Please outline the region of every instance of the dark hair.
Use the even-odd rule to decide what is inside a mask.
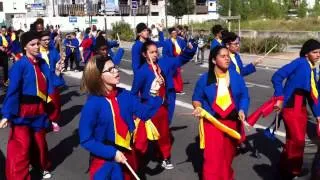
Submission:
[[[146,58],[142,55],[143,53],[147,53],[148,47],[152,45],[156,46],[157,47],[156,43],[150,40],[147,40],[147,41],[143,43],[141,50],[141,55],[140,62],[141,65],[145,63],[146,62]]]
[[[209,64],[208,72],[208,76],[207,85],[209,85],[216,82],[216,79],[214,71],[214,67],[215,65],[212,60],[215,60],[218,54],[220,53],[221,49],[228,49],[224,46],[217,46],[210,51],[208,62]]]
[[[85,33],[88,34],[90,33],[91,29],[90,27],[89,27],[85,29]]]
[[[218,24],[214,26],[211,28],[211,31],[214,36],[215,35],[216,35],[220,32],[224,30],[222,26]]]
[[[239,38],[240,40],[240,37],[236,34],[233,32],[228,32],[224,34],[223,39],[223,43],[226,44],[230,43],[234,41]]]
[[[50,32],[48,31],[43,31],[39,33],[39,37],[40,39],[45,36],[49,36],[50,38]]]
[[[306,41],[303,45],[300,51],[300,57],[303,57],[310,52],[317,49],[320,49],[320,45],[319,41],[318,41],[314,39],[310,39]]]

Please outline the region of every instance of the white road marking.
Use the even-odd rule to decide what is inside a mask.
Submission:
[[[184,102],[180,100],[176,100],[176,105],[190,110],[193,110],[193,106],[191,104]],[[74,78],[81,79],[82,77],[82,72],[69,72],[65,73],[65,76],[73,77]],[[124,88],[128,90],[131,90],[131,86],[123,83],[121,83],[117,86]],[[285,137],[287,135],[284,132],[278,131],[276,132],[275,133],[275,134],[281,137]],[[268,127],[261,125],[257,124],[253,127],[255,128],[259,128],[264,129]]]

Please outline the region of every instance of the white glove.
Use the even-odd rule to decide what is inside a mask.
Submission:
[[[158,94],[160,87],[161,87],[158,80],[156,79],[158,78],[155,78],[152,83],[151,85],[150,92],[153,96],[154,95]]]

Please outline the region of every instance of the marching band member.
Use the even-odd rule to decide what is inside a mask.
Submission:
[[[277,100],[274,106],[275,110],[279,112],[281,111],[286,130],[286,140],[280,160],[280,167],[282,175],[286,178],[290,178],[301,175],[302,170],[303,158],[305,142],[305,138],[307,122],[307,117],[306,102],[308,99],[308,103],[312,108],[314,115],[317,119],[319,128],[320,121],[320,113],[319,96],[315,78],[316,74],[315,63],[320,59],[320,43],[314,39],[310,39],[303,44],[300,53],[300,57],[276,71],[272,78],[272,82],[275,89],[274,96]],[[283,84],[284,79],[286,82],[284,86]],[[319,129],[318,127],[318,135],[320,135]]]
[[[178,35],[177,30],[178,29],[173,27],[168,29],[169,35],[170,33],[170,38],[165,40],[162,52],[162,55],[165,57],[174,57],[179,56],[184,48],[186,48],[187,44],[186,40],[183,39],[179,36]],[[176,93],[182,94],[183,92],[183,81],[180,68],[179,67],[176,71],[172,71],[173,75],[174,73],[174,78],[173,80]]]
[[[133,44],[131,53],[132,59],[132,69],[134,73],[140,68],[142,64],[140,62],[141,58],[141,49],[143,45],[143,43],[150,39],[150,33],[149,29],[145,23],[139,23],[136,27],[136,31],[137,37],[134,44]],[[159,25],[158,29],[159,31],[159,42],[156,42],[158,48],[163,46],[164,36],[162,29],[162,25]]]
[[[158,95],[163,98],[165,103],[159,108],[157,112],[148,123],[152,123],[159,133],[160,137],[157,139],[162,157],[162,166],[166,169],[174,169],[173,165],[170,160],[172,143],[170,134],[169,125],[172,119],[175,105],[175,94],[172,77],[172,72],[186,63],[191,60],[195,53],[196,49],[196,45],[187,48],[178,56],[174,58],[164,57],[159,59],[157,46],[155,42],[151,41],[146,41],[142,47],[142,54],[141,65],[142,65],[135,75],[131,91],[135,95],[141,95],[142,101],[146,101],[153,95],[149,93],[151,87],[156,83],[160,88]],[[147,138],[142,135],[146,129],[144,128],[145,124],[140,121],[138,125],[135,145],[140,152],[145,153],[147,149]]]
[[[209,68],[208,72],[202,75],[196,84],[192,98],[193,104],[195,109],[193,113],[196,117],[200,117],[202,108],[219,121],[226,126],[236,131],[241,132],[242,121],[244,121],[249,107],[249,101],[248,90],[242,77],[235,71],[229,68],[230,63],[229,53],[227,48],[222,46],[218,46],[210,51],[209,62]],[[202,176],[204,180],[211,180],[215,179],[220,180],[230,180],[234,179],[234,174],[232,168],[232,162],[236,152],[236,148],[239,142],[221,131],[207,120],[203,120],[204,137],[200,137],[200,141],[205,143],[200,145],[204,150],[204,160]]]
[[[82,79],[82,89],[90,94],[82,110],[79,126],[80,143],[84,148],[90,152],[90,164],[89,171],[91,180],[114,179],[124,179],[128,180],[134,178],[124,164],[127,160],[134,170],[137,170],[137,161],[134,149],[131,147],[132,139],[131,139],[133,131],[135,128],[133,116],[137,116],[143,120],[150,118],[162,104],[162,99],[158,97],[153,98],[143,105],[138,98],[125,89],[116,87],[120,82],[120,77],[119,70],[115,64],[111,61],[110,57],[98,55],[92,58],[86,65]],[[152,88],[157,92],[158,88]]]
[[[39,41],[38,34],[29,31],[23,34],[21,38],[21,45],[24,52],[24,56],[14,64],[10,71],[10,81],[7,93],[4,101],[2,110],[3,118],[0,124],[0,128],[6,127],[10,121],[11,125],[7,148],[6,173],[7,180],[30,179],[29,168],[30,163],[34,169],[39,169],[42,173],[44,178],[49,178],[52,176],[48,171],[49,166],[47,150],[46,133],[46,129],[49,125],[48,116],[51,116],[47,111],[52,102],[51,95],[54,91],[54,87],[65,84],[60,74],[64,66],[63,61],[57,61],[54,72],[51,71],[47,63],[43,59],[38,57],[39,53]]]

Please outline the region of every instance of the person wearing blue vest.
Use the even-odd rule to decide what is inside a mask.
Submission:
[[[3,118],[0,123],[0,128],[5,128],[10,121],[10,133],[7,146],[6,175],[7,180],[30,179],[29,166],[32,165],[32,168],[41,172],[44,178],[49,178],[52,176],[48,171],[49,168],[47,144],[45,136],[46,130],[49,126],[48,116],[50,115],[47,110],[51,107],[52,100],[51,96],[55,87],[65,85],[61,73],[64,66],[63,61],[58,61],[53,72],[42,58],[39,58],[39,36],[33,32],[29,31],[21,35],[21,45],[23,49],[24,56],[20,60],[13,64],[9,74],[10,80],[7,93],[3,105],[2,112]]]
[[[118,67],[114,64],[108,56],[96,55],[88,62],[83,73],[81,89],[89,94],[86,102],[82,110],[79,125],[79,134],[81,146],[90,152],[90,157],[89,172],[91,180],[113,179],[122,180],[132,180],[135,178],[124,164],[127,161],[130,166],[136,171],[138,162],[136,155],[135,149],[131,146],[133,141],[133,133],[135,126],[133,119],[134,116],[138,117],[143,120],[147,120],[154,115],[163,102],[162,98],[158,97],[150,98],[148,102],[142,104],[139,98],[133,95],[128,91],[122,88],[116,87],[120,82],[120,76]],[[153,88],[156,93],[160,89]]]
[[[170,38],[169,38],[165,40],[162,52],[163,57],[175,57],[180,55],[184,48],[185,49],[187,45],[187,44],[186,40],[180,37],[177,32],[177,28],[173,27],[168,29],[169,35],[170,33]],[[172,71],[174,77],[173,82],[174,80],[174,85],[176,93],[183,94],[183,81],[180,68],[176,69],[178,70]]]
[[[158,95],[162,97],[165,103],[158,110],[148,123],[153,123],[158,132],[160,137],[153,140],[158,140],[159,147],[162,157],[162,167],[166,169],[174,169],[173,165],[170,160],[172,142],[169,128],[173,115],[175,103],[175,93],[173,83],[172,70],[175,70],[191,60],[195,53],[197,46],[194,44],[183,50],[179,56],[175,57],[166,57],[158,58],[158,52],[156,43],[152,41],[146,41],[142,47],[141,66],[134,76],[131,92],[135,95],[140,95],[144,102],[153,96],[149,93],[155,83],[160,89]],[[144,124],[140,120],[137,131],[137,140],[135,143],[137,149],[143,154],[146,152],[148,143],[147,138],[142,136],[145,131]]]
[[[211,42],[210,50],[211,48],[211,50],[215,48],[217,46],[222,46],[224,45],[222,41],[222,33],[224,30],[222,26],[218,24],[216,25],[211,28],[211,32],[214,37],[214,38]]]
[[[16,36],[14,40],[11,39],[10,47],[11,51],[11,56],[14,62],[20,59],[23,55],[21,46],[20,41],[20,37],[24,31],[20,29],[19,30],[15,32],[15,34]]]
[[[240,133],[242,125],[242,121],[244,121],[249,108],[249,99],[248,90],[242,77],[233,69],[229,69],[230,59],[228,49],[222,46],[218,46],[210,51],[209,60],[209,67],[208,72],[201,75],[195,86],[192,98],[192,102],[195,109],[193,113],[196,117],[200,117],[201,112],[201,108],[214,117],[224,125]],[[203,131],[199,132],[200,136],[200,147],[204,149],[203,158],[204,157],[202,175],[202,179],[207,180],[217,179],[222,180],[234,180],[234,173],[232,167],[232,162],[236,154],[236,148],[239,142],[213,125],[209,120],[203,119],[201,123]]]
[[[144,23],[139,23],[136,27],[136,31],[137,37],[134,44],[133,44],[131,52],[132,62],[132,69],[134,73],[140,68],[142,64],[140,63],[141,55],[141,50],[143,43],[150,39],[150,31],[146,24]],[[163,46],[164,36],[162,29],[162,25],[159,25],[158,29],[159,31],[159,40],[157,43],[156,41],[157,47],[161,47]]]
[[[263,62],[259,59],[249,64],[245,65],[244,66],[239,54],[240,46],[240,37],[233,32],[229,32],[225,34],[223,38],[223,42],[227,48],[228,48],[231,61],[229,68],[232,69],[236,70],[240,75],[245,76],[249,75],[255,72],[256,72],[256,68],[254,67]]]
[[[289,179],[300,175],[302,172],[303,159],[305,142],[305,137],[307,125],[307,117],[306,100],[311,107],[312,111],[318,122],[318,128],[320,124],[320,110],[319,95],[317,85],[315,64],[320,59],[320,42],[313,39],[308,39],[303,45],[300,52],[300,57],[276,71],[272,77],[272,81],[274,89],[274,96],[277,100],[274,106],[275,111],[281,112],[286,130],[286,141],[280,159],[280,172],[284,179]],[[286,80],[285,84],[283,86],[283,80]],[[317,135],[320,135],[319,130]]]

